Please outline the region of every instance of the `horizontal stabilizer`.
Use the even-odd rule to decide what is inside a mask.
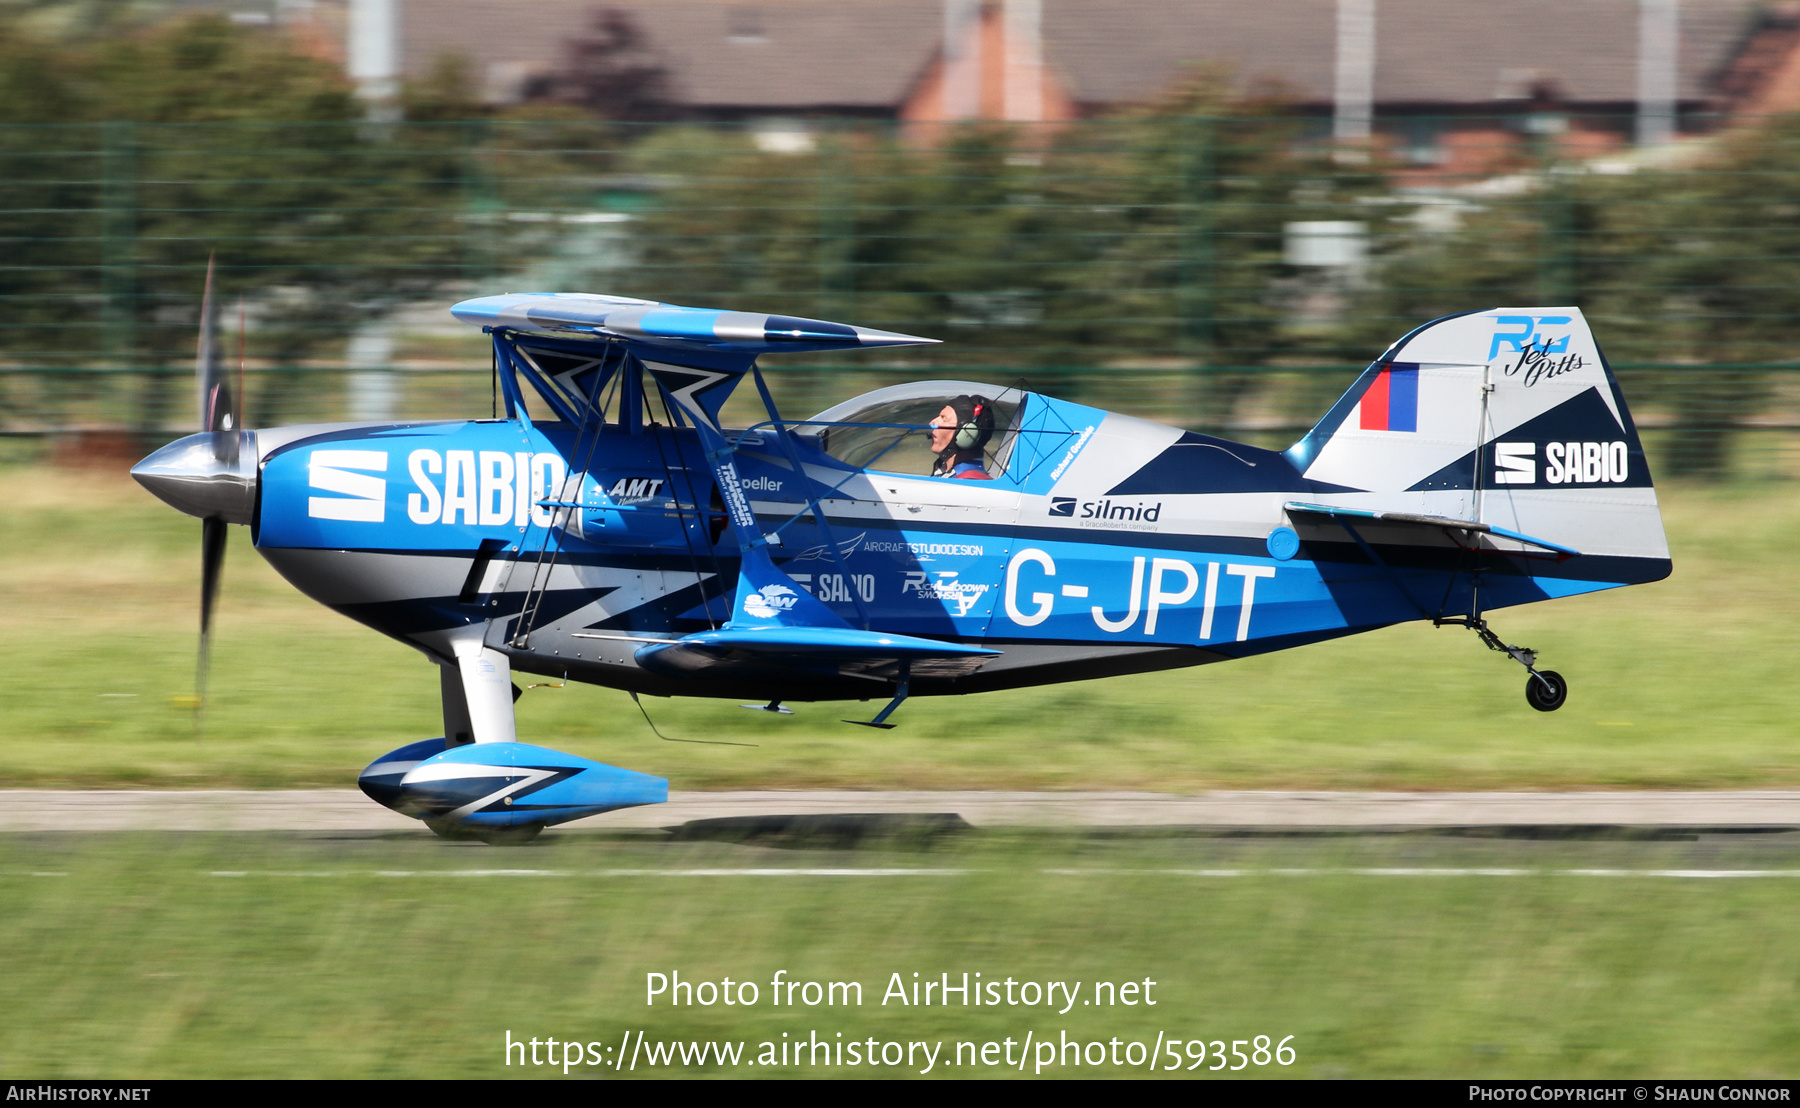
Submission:
[[[1283,506],[1289,514],[1318,515],[1346,521],[1360,519],[1389,524],[1410,525],[1436,530],[1451,529],[1472,533],[1486,534],[1546,550],[1558,555],[1558,561],[1579,555],[1579,551],[1566,546],[1476,521],[1394,512],[1382,512],[1325,505],[1289,503]]]
[[[949,677],[967,675],[1001,653],[993,649],[882,632],[840,627],[774,626],[755,628],[725,628],[697,633],[664,643],[647,645],[636,651],[637,661],[648,670],[670,676],[723,668],[748,672],[775,669],[862,674],[872,677],[890,676],[905,665],[917,676]]]

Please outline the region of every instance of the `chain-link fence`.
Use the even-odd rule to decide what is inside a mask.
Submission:
[[[818,317],[943,338],[944,344],[826,365],[825,355],[771,360],[783,406],[805,413],[876,385],[925,376],[1016,383],[1189,427],[1280,446],[1293,440],[1394,337],[1439,314],[1500,305],[1580,304],[1619,373],[1661,474],[1709,478],[1800,477],[1800,358],[1792,324],[1800,308],[1800,125],[1783,118],[1736,126],[1689,121],[1709,135],[1656,151],[1632,151],[1619,119],[1537,115],[1408,122],[1366,152],[1332,151],[1318,122],[1287,115],[1128,117],[1049,126],[913,131],[889,124],[818,121],[761,126],[641,125],[574,121],[375,124],[114,124],[0,127],[0,306],[0,425],[17,457],[79,430],[156,440],[192,426],[192,335],[207,258],[216,255],[228,350],[241,350],[249,424],[481,415],[490,409],[485,339],[443,310],[462,296],[526,289],[604,291],[684,303]]]

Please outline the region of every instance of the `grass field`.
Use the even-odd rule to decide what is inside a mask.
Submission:
[[[1663,493],[1676,570],[1667,582],[1496,613],[1502,633],[1539,649],[1573,686],[1567,707],[1543,716],[1524,704],[1522,672],[1460,629],[1410,625],[1252,660],[1168,673],[908,704],[895,731],[877,734],[837,722],[865,707],[798,704],[795,718],[770,718],[721,701],[645,699],[656,724],[670,737],[735,739],[754,748],[659,742],[623,693],[583,686],[531,690],[519,704],[520,737],[669,778],[679,787],[1269,788],[1732,787],[1800,785],[1795,659],[1800,653],[1800,500],[1787,485],[1669,488]],[[232,528],[204,741],[182,701],[193,689],[199,522],[169,510],[120,475],[0,467],[5,543],[0,552],[0,609],[6,617],[0,711],[0,784],[11,786],[349,786],[361,765],[395,746],[440,732],[435,672],[418,654],[303,599],[253,554],[245,528]]]
[[[1241,1076],[1792,1076],[1800,1050],[1800,836],[1730,836],[1693,842],[1535,842],[1415,836],[1278,839],[985,833],[835,852],[564,831],[520,851],[439,842],[424,835],[17,834],[0,837],[0,1077],[560,1077],[560,1067],[505,1067],[504,1036],[595,1042],[606,1064],[569,1073],[606,1077],[622,1043],[745,1043],[739,1064],[639,1062],[632,1074],[891,1076],[926,1068],[747,1065],[783,1037],[943,1043],[932,1077],[1019,1073],[973,1062],[979,1046],[1052,1036],[1107,1044],[1108,1064],[1044,1073],[1110,1077],[1149,1070],[1110,1063],[1111,1042],[1208,1044],[1294,1035],[1292,1067],[1247,1065]],[[1800,646],[1800,502],[1784,484],[1665,490],[1676,574],[1666,583],[1499,613],[1499,626],[1572,680],[1570,705],[1548,717],[1524,705],[1521,674],[1462,631],[1409,626],[1249,661],[1140,677],[907,705],[898,730],[877,734],[837,723],[846,705],[803,705],[781,720],[706,701],[646,701],[665,734],[758,743],[735,748],[659,742],[622,693],[583,687],[532,690],[519,704],[521,737],[670,778],[677,787],[1367,788],[1797,787],[1794,659]],[[204,739],[181,701],[192,689],[199,528],[116,476],[0,467],[0,610],[6,613],[0,711],[0,786],[347,786],[371,757],[438,730],[435,673],[418,655],[308,602],[276,577],[233,529]],[[1157,1006],[918,1008],[879,1003],[890,977],[970,972],[987,980],[1156,981]],[[761,1003],[746,1008],[645,1006],[645,974],[679,971],[685,979],[756,981]],[[777,970],[800,980],[860,982],[862,1006],[775,1009],[768,995]],[[1746,869],[1765,876],[1674,876]]]
[[[640,1031],[651,1042],[764,1042],[800,1038],[947,1043],[933,1076],[1016,1076],[1014,1067],[973,1065],[980,1044],[1013,1040],[1139,1041],[1138,1062],[1157,1038],[1226,1043],[1266,1034],[1296,1050],[1292,1066],[1246,1064],[1241,1076],[1670,1077],[1794,1076],[1800,1048],[1800,915],[1793,911],[1796,877],[1674,878],[1645,870],[1800,867],[1800,843],[1765,835],[1753,843],[1557,843],[1402,837],[1298,841],[973,835],[929,849],[822,852],[565,835],[510,853],[398,835],[359,838],[141,834],[0,837],[0,1077],[562,1077],[559,1067],[504,1066],[504,1034],[613,1045]],[[893,976],[959,982],[964,971],[988,981],[1083,982],[1153,981],[1156,1005],[910,1006],[882,1002]],[[641,1054],[634,1070],[578,1066],[572,1076],[901,1076],[926,1066],[858,1067],[652,1064]],[[646,1006],[650,972],[758,983],[754,1006]],[[773,1006],[770,982],[780,970],[793,980],[860,982],[862,1005]],[[1110,1064],[1046,1068],[1045,1076],[1148,1076]],[[1605,876],[1561,871],[1597,865],[1635,872]],[[951,1064],[958,1042],[975,1043],[962,1066]]]

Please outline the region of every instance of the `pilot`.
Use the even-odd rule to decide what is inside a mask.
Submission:
[[[948,402],[931,425],[931,448],[939,455],[931,475],[963,479],[992,480],[986,469],[985,446],[992,437],[994,425],[991,401],[980,395],[960,395]]]

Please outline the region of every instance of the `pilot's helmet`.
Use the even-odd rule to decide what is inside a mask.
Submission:
[[[991,438],[994,430],[994,419],[991,400],[983,396],[964,394],[947,402],[956,415],[957,428],[950,445],[950,451],[958,454],[978,451],[985,447]]]

